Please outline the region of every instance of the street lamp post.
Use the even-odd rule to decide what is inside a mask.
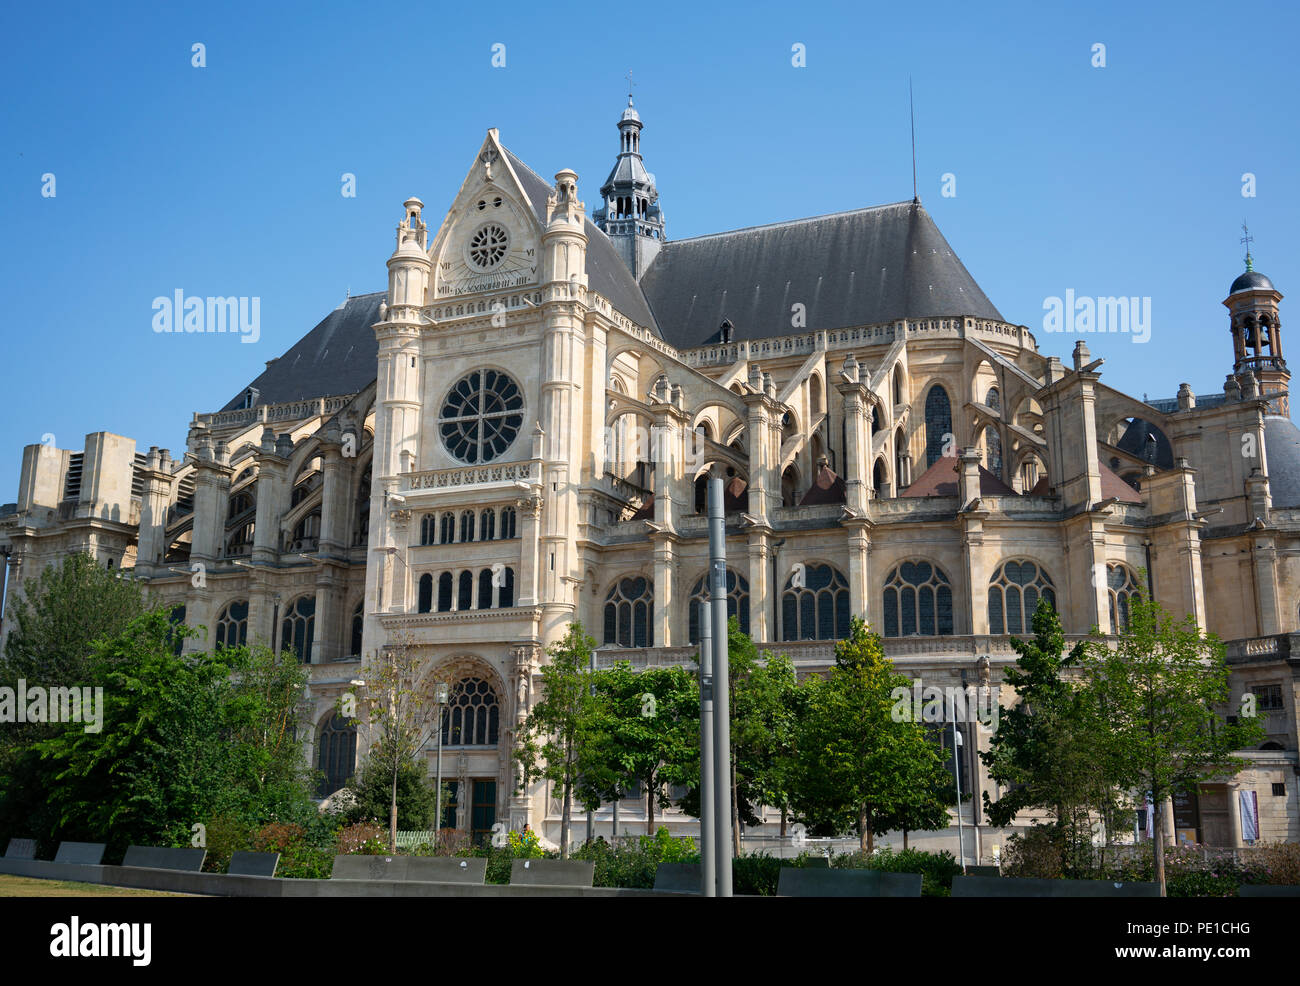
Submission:
[[[443,721],[449,690],[447,682],[438,682],[435,688],[435,698],[438,708],[436,782],[435,817],[435,845],[440,845],[440,834],[442,826],[441,798],[442,792],[442,749]]]
[[[957,725],[956,703],[954,695],[952,702],[952,718],[954,773],[956,792],[956,805],[959,839],[959,861],[963,875],[966,871],[964,844],[964,828],[962,816],[962,806],[961,779],[960,774],[963,739]]]

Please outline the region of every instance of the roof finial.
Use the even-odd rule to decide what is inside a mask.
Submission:
[[[912,90],[912,80],[909,75],[909,111],[911,123],[911,142],[913,171],[914,203],[919,203],[919,197],[917,193],[917,179],[916,160],[915,137],[914,106]]]
[[[628,105],[633,106],[633,95],[632,90],[635,84],[632,75],[632,70],[629,69],[625,77],[627,79],[629,92],[628,97],[629,101]]]
[[[1250,236],[1246,222],[1243,221],[1242,227],[1244,235],[1239,241],[1246,245],[1246,256],[1245,261],[1246,271],[1253,271],[1253,260],[1250,251],[1250,244],[1254,238]]]

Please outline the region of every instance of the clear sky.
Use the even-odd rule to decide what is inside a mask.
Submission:
[[[15,499],[22,446],[52,434],[58,447],[82,449],[84,433],[106,429],[181,453],[191,413],[219,408],[346,297],[382,288],[403,199],[417,194],[440,222],[488,127],[544,177],[571,166],[590,209],[617,152],[616,125],[632,70],[648,168],[656,173],[670,239],[911,198],[908,77],[915,87],[919,196],[1003,317],[1034,329],[1041,349],[1068,362],[1076,336],[1043,332],[1044,300],[1057,295],[1150,297],[1151,337],[1087,336],[1107,383],[1137,395],[1172,396],[1184,380],[1198,393],[1220,392],[1232,358],[1223,298],[1242,266],[1241,222],[1249,221],[1256,267],[1298,298],[1282,304],[1283,327],[1300,301],[1300,149],[1297,138],[1296,4],[1091,3],[1074,12],[1049,3],[765,4],[761,3],[231,4],[7,5],[0,15],[0,269],[7,298],[0,450],[0,503]],[[236,336],[154,333],[152,300],[175,293],[261,298],[261,340],[247,345]],[[356,175],[356,197],[341,195],[343,173]],[[193,67],[193,44],[204,44],[206,67]],[[1254,197],[1242,196],[1244,173],[1255,175]],[[793,45],[804,45],[806,66],[794,67]],[[504,44],[505,66],[493,66],[493,45]],[[943,175],[954,176],[956,196],[944,197]]]

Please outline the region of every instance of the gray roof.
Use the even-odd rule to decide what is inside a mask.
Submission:
[[[248,385],[258,390],[257,404],[275,404],[317,397],[353,394],[365,388],[376,378],[378,345],[372,327],[378,320],[378,307],[385,299],[386,291],[350,297],[327,316],[283,355],[270,362],[265,371]],[[242,403],[245,390],[241,390],[222,410],[233,409]]]
[[[807,330],[831,329],[911,318],[966,315],[1002,321],[1002,316],[973,279],[918,201],[895,204],[667,242],[642,278],[641,286],[667,342],[683,349],[716,340],[724,318],[734,324],[734,339],[766,338],[801,331],[792,326],[792,305],[804,304]]]
[[[1286,508],[1300,507],[1300,429],[1287,417],[1276,415],[1267,415],[1264,420],[1268,474],[1273,507]]]
[[[587,263],[588,287],[608,299],[615,308],[634,322],[659,334],[659,328],[643,293],[607,235],[596,226],[588,217],[584,216],[584,228],[588,238]],[[541,224],[545,226],[551,185],[507,149],[506,154],[519,179]]]
[[[1229,295],[1235,294],[1241,291],[1260,290],[1266,290],[1271,291],[1276,290],[1270,279],[1262,273],[1252,270],[1248,270],[1236,278],[1231,285]]]

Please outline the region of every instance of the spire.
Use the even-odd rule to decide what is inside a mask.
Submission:
[[[633,84],[630,71],[627,76],[629,93],[627,105],[617,123],[620,136],[619,152],[614,167],[599,191],[604,203],[592,213],[595,224],[610,237],[630,271],[639,279],[655,257],[665,237],[665,218],[659,205],[654,175],[646,169],[642,156],[640,142],[644,124],[635,106],[632,92]]]
[[[1241,228],[1244,234],[1240,241],[1246,246],[1245,268],[1247,272],[1253,271],[1253,260],[1250,251],[1250,244],[1253,240],[1249,233],[1247,224],[1244,220]]]

